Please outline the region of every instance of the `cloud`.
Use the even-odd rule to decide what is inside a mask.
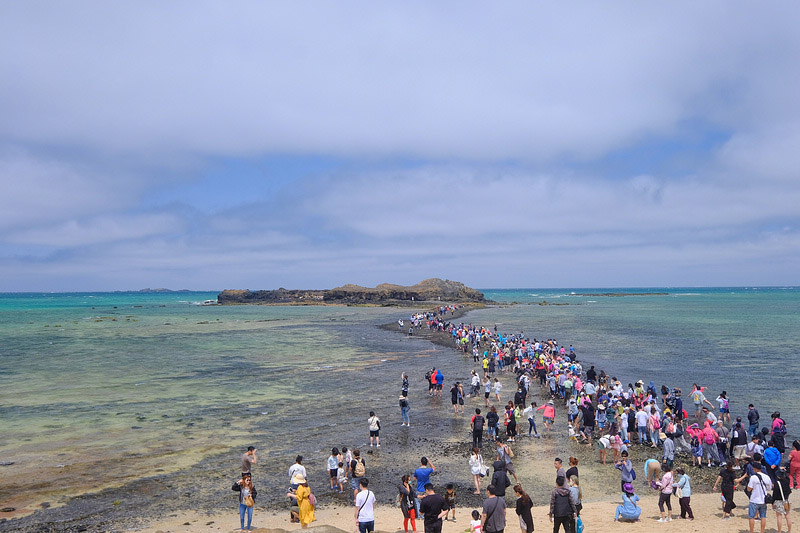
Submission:
[[[792,17],[776,6],[732,9],[725,3],[673,6],[583,3],[568,12],[561,6],[519,5],[500,11],[478,4],[430,4],[380,5],[361,3],[320,5],[300,16],[294,3],[241,3],[234,12],[209,3],[137,4],[86,3],[54,5],[25,2],[7,8],[0,30],[2,48],[11,51],[0,58],[0,72],[8,82],[1,94],[2,136],[15,141],[86,145],[109,151],[165,153],[176,151],[236,156],[265,152],[484,159],[509,158],[595,157],[647,135],[669,137],[680,123],[701,114],[724,126],[758,128],[760,116],[777,116],[779,106],[794,105],[787,88],[765,81],[794,72],[800,37],[787,21]]]
[[[0,289],[111,289],[159,286],[200,288],[333,286],[342,283],[414,282],[434,274],[485,286],[584,285],[790,283],[798,270],[800,102],[794,94],[800,80],[800,36],[793,24],[799,7],[792,5],[731,6],[722,2],[678,5],[578,3],[570,7],[520,3],[500,10],[477,3],[321,4],[301,14],[296,3],[241,2],[233,9],[205,2],[52,4],[32,1],[8,5],[0,22],[0,241]]]

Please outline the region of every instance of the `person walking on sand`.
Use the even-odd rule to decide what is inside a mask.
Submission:
[[[533,504],[531,498],[524,490],[520,484],[516,484],[513,489],[517,497],[516,502],[516,513],[519,518],[519,522],[521,533],[532,533],[534,530],[534,525],[531,511]]]
[[[379,435],[381,427],[381,423],[379,418],[376,415],[374,411],[370,411],[368,420],[370,440],[370,447],[373,447],[373,440],[378,448],[380,446],[380,437]]]
[[[663,473],[661,481],[656,484],[660,490],[658,505],[661,517],[657,522],[668,522],[672,521],[672,517],[671,496],[673,492],[673,475],[668,464],[662,466]],[[666,506],[668,511],[667,512],[666,517],[664,507]]]
[[[766,496],[773,487],[772,481],[769,476],[761,472],[761,463],[754,461],[752,465],[754,473],[750,478],[747,487],[751,490],[748,516],[750,533],[754,533],[755,518],[760,518],[760,532],[764,533],[766,522],[766,515],[767,509],[766,500]]]
[[[375,496],[373,492],[368,489],[369,481],[366,477],[359,480],[359,491],[355,498],[355,521],[360,533],[368,533],[374,531],[375,513],[374,514]]]
[[[241,471],[242,475],[247,474],[252,474],[252,465],[257,463],[257,452],[256,448],[252,446],[248,446],[247,450],[241,457]]]
[[[688,514],[688,520],[694,520],[693,512],[690,505],[691,495],[690,477],[685,472],[683,468],[679,467],[675,469],[675,473],[680,476],[677,482],[673,483],[673,488],[678,499],[681,511],[680,516],[681,519],[686,519]]]
[[[441,533],[443,524],[442,519],[446,516],[449,509],[448,505],[443,496],[435,493],[432,483],[426,483],[424,487],[424,496],[420,503],[420,512],[424,518],[425,533]]]
[[[487,497],[484,501],[483,506],[482,519],[482,531],[485,533],[502,533],[506,526],[506,506],[504,497],[500,497],[494,485],[490,485],[487,489]]]
[[[246,529],[250,531],[252,520],[254,503],[257,496],[257,491],[255,487],[252,483],[252,478],[250,473],[243,473],[241,479],[237,480],[232,486],[232,490],[239,492],[239,503],[240,525],[240,530],[245,530],[244,518],[247,514],[247,524]]]
[[[735,472],[732,464],[728,463],[720,472],[713,486],[712,491],[716,491],[719,485],[721,488],[721,496],[723,500],[723,514],[722,519],[725,520],[733,515],[732,510],[737,507],[733,499],[735,486],[737,482]]]
[[[791,508],[789,500],[789,496],[792,492],[790,481],[784,468],[780,468],[776,473],[776,477],[773,492],[773,503],[772,507],[776,514],[777,522],[777,529],[778,533],[782,533],[783,520],[785,517],[787,528],[787,532],[791,533],[791,521],[790,512]]]
[[[549,516],[550,522],[553,523],[553,533],[558,533],[562,525],[565,533],[575,533],[573,529],[573,522],[577,517],[577,509],[573,501],[570,490],[566,486],[566,481],[564,477],[560,476],[556,478],[556,487],[551,494]]]
[[[404,533],[408,533],[408,525],[410,520],[413,533],[417,532],[415,523],[416,513],[416,492],[413,486],[410,482],[410,476],[406,474],[402,476],[401,483],[399,487],[399,494],[401,511],[404,518]]]

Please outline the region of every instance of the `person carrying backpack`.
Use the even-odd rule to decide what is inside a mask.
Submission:
[[[481,409],[476,407],[475,411],[475,415],[472,417],[470,425],[472,430],[472,438],[473,436],[472,447],[475,448],[482,448],[482,434],[483,432],[485,419],[481,414]]]
[[[563,524],[565,533],[574,533],[572,526],[573,522],[577,517],[577,509],[575,504],[572,499],[570,490],[565,486],[566,482],[565,477],[559,476],[556,480],[557,487],[551,492],[549,518],[554,525],[553,532],[557,533]]]

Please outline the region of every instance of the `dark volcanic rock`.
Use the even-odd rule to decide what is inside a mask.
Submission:
[[[374,288],[363,287],[349,284],[331,290],[290,290],[284,289],[255,291],[243,290],[226,290],[218,295],[218,303],[223,304],[248,303],[281,304],[327,303],[332,304],[371,304],[384,305],[396,303],[431,301],[454,302],[485,302],[485,297],[482,293],[459,282],[432,278],[411,286],[405,286],[389,284],[381,284]]]

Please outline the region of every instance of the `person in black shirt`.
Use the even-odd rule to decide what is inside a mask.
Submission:
[[[442,518],[447,514],[449,507],[443,496],[435,493],[433,488],[433,484],[428,483],[424,486],[425,490],[425,494],[420,503],[420,513],[424,515],[424,529],[425,533],[441,533],[442,527]]]

